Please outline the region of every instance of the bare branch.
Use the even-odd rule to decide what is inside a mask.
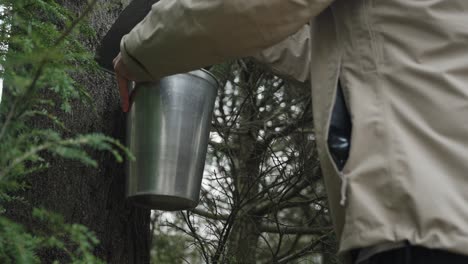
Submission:
[[[268,200],[261,203],[256,206],[255,210],[255,214],[262,215],[264,215],[270,211],[273,207],[277,206],[280,201],[278,200],[280,199],[274,199],[272,200]],[[304,180],[298,184],[285,195],[281,198],[281,200],[286,200],[291,198],[295,196],[300,193],[303,189],[307,188],[310,184],[308,181]]]
[[[276,262],[278,264],[289,263],[294,260],[302,257],[310,253],[310,251],[314,249],[315,247],[321,243],[322,243],[322,239],[323,239],[327,238],[330,234],[328,233],[324,235],[323,235],[316,240],[310,244],[297,251],[295,252],[297,253],[292,254],[281,259]]]
[[[230,217],[227,215],[216,214],[210,213],[210,212],[195,208],[196,209],[189,210],[193,213],[200,216],[214,220],[220,220],[225,221]]]
[[[313,235],[321,234],[325,232],[330,232],[333,228],[332,226],[320,227],[316,227],[294,226],[279,226],[275,224],[263,224],[258,227],[258,231],[265,233],[289,234]]]

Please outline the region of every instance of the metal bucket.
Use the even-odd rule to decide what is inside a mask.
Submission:
[[[205,162],[215,98],[217,94],[218,82],[208,71],[198,70],[192,72],[170,76],[162,79],[158,82],[137,84],[133,98],[133,104],[128,116],[127,131],[127,145],[135,156],[136,160],[128,162],[127,183],[126,190],[128,198],[137,205],[158,210],[173,211],[194,208],[198,203]]]

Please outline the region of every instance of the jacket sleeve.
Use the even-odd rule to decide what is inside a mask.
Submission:
[[[285,39],[296,32],[312,18],[317,15],[334,0],[166,0],[162,0],[152,6],[152,11],[128,34],[121,40],[121,51],[124,62],[128,67],[131,73],[140,79],[158,79],[164,76],[188,71],[227,60],[255,54]]]
[[[310,77],[311,50],[310,45],[311,45],[310,41],[311,35],[309,24],[306,24],[297,32],[279,43],[260,52],[251,57],[257,61],[265,65],[273,71],[274,73],[286,78],[295,80],[301,82],[306,82]]]

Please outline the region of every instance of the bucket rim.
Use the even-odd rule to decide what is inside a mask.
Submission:
[[[185,73],[178,73],[181,74],[188,74],[193,75],[208,81],[218,89],[220,86],[220,82],[218,78],[212,73],[208,70],[207,70],[203,68],[195,70]],[[109,74],[113,76],[115,76],[115,72],[110,70],[103,67],[100,67],[102,71]],[[174,75],[171,75],[163,77],[160,80]],[[176,75],[178,74],[173,74]]]
[[[189,210],[195,208],[199,203],[199,199],[195,199],[180,195],[174,194],[164,194],[156,192],[148,191],[142,191],[144,192],[126,193],[126,199],[132,203],[141,207],[153,209],[153,210],[172,211]],[[163,201],[167,199],[175,200],[180,203],[177,205],[172,204],[169,206],[161,206]]]
[[[199,69],[191,71],[185,74],[195,75],[193,76],[195,76],[203,79],[211,83],[217,89],[218,87],[219,89],[220,83],[218,79],[214,74],[207,70],[202,68],[203,69]]]

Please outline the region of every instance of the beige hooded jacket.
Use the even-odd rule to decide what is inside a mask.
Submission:
[[[278,71],[303,81],[311,79],[314,117],[320,156],[336,231],[340,240],[340,252],[345,253],[352,249],[406,240],[414,244],[468,255],[468,0],[196,0],[163,0],[153,6],[152,12],[129,34],[122,40],[121,48],[124,61],[138,77],[156,79],[166,75],[187,71],[233,58],[255,54]],[[338,81],[342,84],[352,117],[353,126],[350,157],[341,173],[332,161],[326,145],[331,112]],[[282,41],[271,49],[263,49]],[[303,26],[313,19],[311,26]]]

